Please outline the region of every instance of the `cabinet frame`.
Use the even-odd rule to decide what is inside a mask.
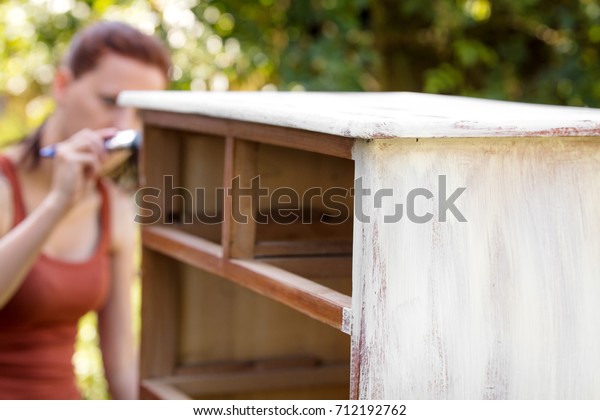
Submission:
[[[145,185],[159,186],[161,177],[170,175],[175,185],[181,185],[184,174],[167,172],[164,168],[176,168],[183,157],[182,141],[173,141],[173,132],[217,137],[223,141],[223,186],[226,190],[220,239],[213,241],[165,225],[153,224],[142,226],[142,323],[140,384],[142,398],[177,399],[190,398],[190,393],[200,396],[218,392],[235,392],[250,387],[265,389],[293,389],[299,387],[337,385],[350,381],[350,364],[324,365],[314,361],[307,363],[294,357],[284,360],[259,361],[251,364],[235,362],[208,365],[190,370],[177,365],[178,322],[178,294],[182,285],[166,280],[176,274],[180,264],[185,264],[222,277],[236,284],[282,304],[346,334],[351,334],[352,297],[287,270],[276,265],[302,266],[301,261],[314,261],[319,258],[330,259],[351,276],[351,246],[335,245],[314,248],[322,255],[284,258],[255,258],[256,223],[239,224],[230,218],[232,202],[236,195],[231,182],[236,175],[248,180],[255,171],[257,147],[261,144],[349,159],[354,141],[348,138],[296,129],[218,118],[158,111],[144,110],[141,115],[145,123],[145,146],[141,164]],[[168,200],[160,206],[165,213],[179,213],[173,200]],[[262,245],[263,252],[271,252],[279,246],[275,243]],[[253,210],[246,206],[243,211]]]

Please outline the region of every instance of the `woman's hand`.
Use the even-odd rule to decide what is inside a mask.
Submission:
[[[117,129],[82,130],[56,146],[50,194],[20,223],[0,237],[0,305],[0,309],[13,297],[33,265],[43,245],[69,208],[81,198],[87,187],[96,177],[105,158],[104,139],[113,136]],[[4,195],[0,195],[0,200],[8,202],[12,200],[12,193],[7,194],[5,189]]]
[[[117,130],[112,128],[98,130],[85,129],[76,133],[68,139],[56,145],[56,152],[54,158],[54,165],[51,192],[59,203],[69,207],[80,199],[90,183],[98,177],[107,154],[104,149],[104,140],[116,134]]]

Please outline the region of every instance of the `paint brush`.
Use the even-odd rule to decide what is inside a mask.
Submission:
[[[116,135],[104,142],[105,150],[110,151],[124,149],[138,150],[140,148],[142,141],[141,133],[132,129],[124,130],[118,131]],[[40,149],[39,154],[42,157],[50,158],[55,156],[56,150],[56,144],[47,146]]]

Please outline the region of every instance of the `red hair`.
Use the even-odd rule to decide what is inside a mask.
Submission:
[[[146,34],[124,23],[113,21],[101,21],[90,26],[75,35],[71,43],[63,63],[72,73],[76,80],[84,74],[95,69],[100,59],[106,54],[112,52],[160,69],[165,78],[165,82],[169,80],[169,71],[171,64],[168,52],[162,43],[156,38]],[[39,154],[42,126],[22,141],[26,149],[23,159],[31,158],[31,168],[35,168],[39,162]]]
[[[112,21],[102,21],[88,27],[76,35],[73,39],[63,64],[72,71],[76,79],[95,68],[104,54],[112,52],[141,62],[159,68],[167,81],[171,62],[167,51],[163,44],[154,37],[147,35],[136,29],[124,23]]]

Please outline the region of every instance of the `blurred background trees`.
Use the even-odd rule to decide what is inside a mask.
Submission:
[[[172,89],[199,90],[306,90],[351,91],[403,90],[474,96],[530,102],[598,107],[600,103],[598,48],[600,41],[600,6],[597,0],[390,0],[258,0],[254,2],[238,0],[6,0],[0,4],[0,143],[17,138],[44,118],[53,107],[48,94],[54,68],[73,33],[82,26],[100,18],[124,20],[149,33],[155,33],[166,40],[173,53]]]
[[[197,90],[265,90],[358,91],[399,90],[484,97],[517,101],[596,107],[600,106],[598,47],[600,43],[600,4],[596,0],[298,0],[0,0],[0,146],[17,139],[42,121],[53,110],[50,88],[55,68],[75,30],[99,19],[122,20],[164,39],[173,54],[172,89]],[[96,398],[106,395],[99,372],[95,330],[90,325],[94,322],[91,314],[83,322],[75,363],[86,396]]]

